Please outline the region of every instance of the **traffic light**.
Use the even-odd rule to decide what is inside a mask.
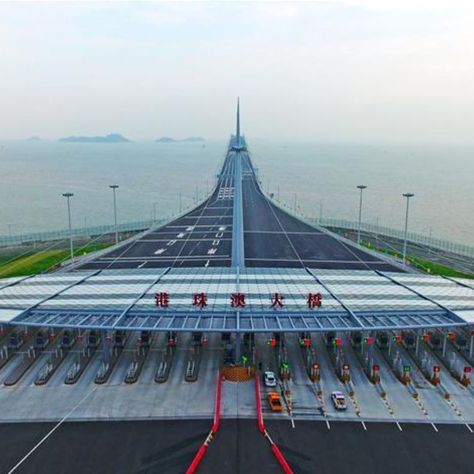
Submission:
[[[300,339],[300,344],[301,346],[310,347],[311,345],[311,339],[309,338],[304,338]]]
[[[334,338],[333,341],[333,345],[338,346],[340,346],[342,343],[342,339],[340,338]]]
[[[276,339],[274,338],[270,338],[267,342],[268,346],[273,347],[277,346],[276,345]]]
[[[401,344],[402,340],[402,336],[398,335],[397,335],[392,338],[393,342],[397,344]]]
[[[369,345],[373,344],[373,337],[366,337],[364,340],[365,343]]]

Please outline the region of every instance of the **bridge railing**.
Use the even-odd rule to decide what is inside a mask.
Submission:
[[[408,241],[414,243],[423,245],[440,250],[449,252],[460,255],[474,258],[474,248],[465,244],[458,243],[442,239],[438,239],[414,232],[408,232]],[[362,222],[361,227],[362,231],[374,234],[404,240],[404,231],[384,226]],[[305,218],[324,227],[331,227],[357,231],[359,222],[342,219],[328,218],[309,218]]]
[[[474,247],[463,244],[442,239],[438,239],[414,232],[408,232],[408,239],[410,242],[468,257],[474,258]],[[64,229],[50,231],[19,234],[19,235],[0,236],[0,246],[11,246],[39,242],[44,242],[58,240],[64,240],[69,238],[69,230]],[[154,220],[146,220],[122,223],[118,224],[118,232],[134,232],[144,230],[154,226],[160,226],[173,219],[171,217],[165,217]],[[332,218],[315,218],[304,216],[297,216],[306,220],[320,225],[324,227],[331,227],[357,231],[358,227],[358,222],[349,220]],[[362,223],[361,228],[362,231],[378,235],[399,239],[404,239],[404,232],[401,230],[369,223]],[[74,237],[88,237],[114,233],[115,229],[114,225],[104,225],[100,226],[74,228],[72,231]]]
[[[0,246],[11,246],[39,242],[43,242],[69,239],[70,234],[68,229],[27,233],[16,235],[0,236]],[[106,234],[111,234],[115,232],[115,225],[103,225],[97,226],[77,228],[72,228],[72,233],[73,237],[85,237],[96,236]],[[155,220],[147,220],[131,222],[121,223],[117,226],[119,232],[138,231],[147,229],[154,225],[158,226],[168,221],[170,218],[162,218]]]

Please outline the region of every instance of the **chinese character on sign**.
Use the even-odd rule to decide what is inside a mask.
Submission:
[[[169,294],[165,292],[155,293],[155,302],[156,306],[163,308],[167,308],[169,305]]]
[[[274,293],[272,299],[271,297],[272,305],[271,303],[271,308],[282,308],[283,306],[283,302],[281,301],[285,298],[280,294],[278,293]]]
[[[316,294],[310,293],[309,292],[307,300],[307,305],[309,309],[313,309],[316,307],[321,307],[322,301],[322,297],[321,293],[314,293]]]
[[[241,293],[235,293],[231,294],[231,307],[245,307],[245,294]]]
[[[205,293],[197,293],[193,295],[193,301],[192,305],[201,308],[201,309],[207,306],[207,297]]]

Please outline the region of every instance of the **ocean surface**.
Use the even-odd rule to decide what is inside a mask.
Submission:
[[[46,141],[0,141],[0,235],[67,228],[67,208],[63,192],[74,192],[71,203],[73,226],[81,227],[113,223],[113,202],[109,184],[118,184],[117,198],[119,222],[133,221],[173,215],[179,212],[180,194],[183,209],[192,206],[196,199],[201,200],[212,188],[225,154],[227,142],[223,140],[200,143],[183,143],[161,144],[150,142],[139,142],[119,144],[87,144]],[[363,221],[402,229],[404,225],[405,207],[404,191],[416,193],[410,204],[410,230],[474,246],[474,146],[422,145],[377,145],[273,142],[249,138],[250,151],[264,188],[292,208],[296,205],[299,212],[308,215],[358,220],[359,198],[358,183],[369,186],[364,192]]]

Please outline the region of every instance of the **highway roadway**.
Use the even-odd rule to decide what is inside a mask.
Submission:
[[[160,228],[152,231],[131,243],[127,244],[83,265],[80,269],[109,269],[140,268],[230,266],[232,254],[233,222],[236,160],[241,160],[242,178],[242,202],[235,202],[238,207],[242,204],[245,265],[251,267],[305,267],[327,269],[352,269],[398,271],[396,267],[351,244],[346,243],[323,231],[314,228],[284,211],[262,193],[249,153],[245,150],[235,151],[230,145],[216,187],[211,196],[193,210]]]

